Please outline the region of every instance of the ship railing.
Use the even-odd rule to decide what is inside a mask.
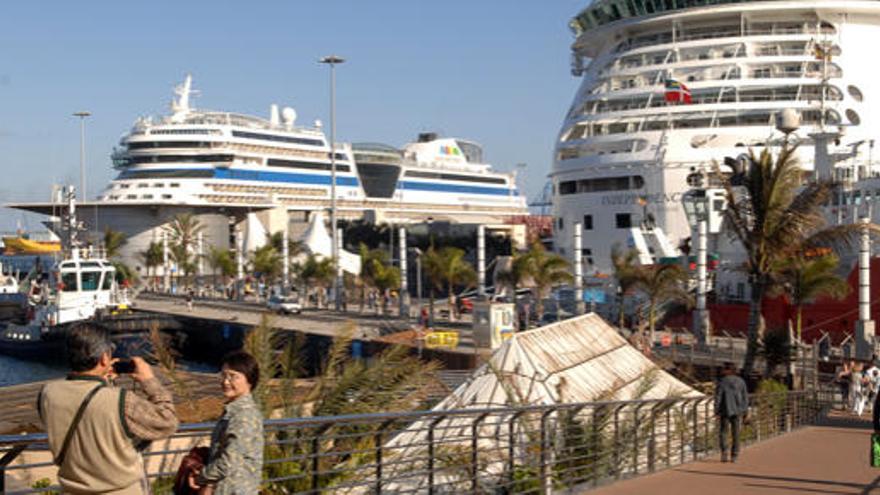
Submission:
[[[476,408],[459,410],[361,414],[340,416],[273,419],[264,421],[265,459],[263,469],[263,489],[286,493],[444,493],[463,492],[522,493],[569,489],[575,492],[589,487],[650,473],[716,454],[717,426],[714,417],[714,398],[698,394],[649,400],[608,401],[532,406]],[[752,395],[749,424],[743,427],[742,438],[747,445],[820,422],[827,412],[834,398],[820,390]],[[45,434],[0,436],[0,491],[12,495],[58,490]],[[145,468],[155,490],[168,490],[181,459],[192,446],[208,444],[212,423],[185,424],[169,439],[155,442],[144,452]]]
[[[649,46],[655,46],[659,48],[664,45],[668,45],[681,42],[711,39],[736,38],[759,36],[793,35],[814,36],[824,34],[828,31],[813,27],[805,26],[803,27],[781,27],[759,28],[748,28],[744,30],[737,29],[721,29],[708,32],[690,33],[676,33],[674,43],[671,34],[654,36],[644,39],[626,40],[617,46],[616,53],[622,53]]]

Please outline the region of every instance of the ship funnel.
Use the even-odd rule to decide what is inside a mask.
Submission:
[[[280,126],[280,119],[279,108],[277,104],[272,104],[270,108],[270,122],[272,126]]]

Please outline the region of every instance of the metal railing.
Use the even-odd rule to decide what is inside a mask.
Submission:
[[[444,411],[433,411],[269,420],[265,421],[264,493],[543,493],[572,488],[582,489],[652,472],[705,457],[717,450],[717,429],[711,397],[696,397]],[[750,419],[743,425],[742,438],[746,445],[814,423],[825,414],[831,400],[814,392],[790,392],[751,397]],[[54,490],[48,482],[20,481],[28,472],[52,467],[44,434],[0,436],[0,483],[7,475],[6,493],[38,493]],[[181,456],[194,444],[206,444],[211,424],[183,425],[171,440],[156,444],[143,454],[155,493],[167,493]],[[28,462],[13,462],[19,457],[27,454]]]

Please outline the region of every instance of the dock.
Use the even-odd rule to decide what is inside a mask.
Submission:
[[[333,338],[338,336],[341,328],[349,323],[355,326],[354,338],[364,342],[385,342],[384,336],[413,329],[413,322],[406,318],[400,318],[395,315],[378,315],[370,313],[361,313],[355,310],[345,312],[330,310],[305,308],[300,315],[285,315],[268,313],[264,305],[253,302],[229,301],[217,299],[196,299],[193,305],[193,310],[189,310],[181,297],[148,293],[141,293],[133,306],[134,310],[175,316],[181,319],[196,319],[250,326],[257,326],[264,315],[270,315],[272,328]],[[448,324],[461,334],[458,347],[445,350],[454,353],[470,355],[474,353],[470,325],[461,324]]]

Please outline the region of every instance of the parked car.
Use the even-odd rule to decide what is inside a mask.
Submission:
[[[273,295],[267,300],[267,309],[282,314],[300,314],[302,310],[302,305],[300,304],[298,296],[286,296],[288,297]]]

